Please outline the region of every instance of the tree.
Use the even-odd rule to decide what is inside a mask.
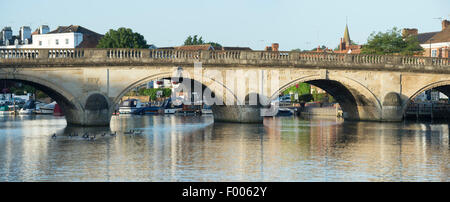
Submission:
[[[417,36],[412,35],[405,38],[402,37],[400,30],[395,27],[394,28],[385,32],[379,32],[375,34],[375,32],[370,35],[368,39],[368,43],[362,47],[361,54],[373,54],[384,55],[393,54],[408,55],[412,55],[417,53],[423,51],[423,49],[420,45],[418,41]]]
[[[149,46],[144,38],[141,34],[133,32],[131,29],[122,27],[117,30],[110,29],[105,35],[105,36],[101,38],[97,46],[97,48],[148,48]]]
[[[223,47],[218,43],[214,42],[207,42],[207,43],[203,40],[201,36],[198,39],[198,35],[194,35],[192,38],[192,36],[188,36],[184,43],[184,45],[198,45],[209,44],[213,46],[215,48],[219,48]]]

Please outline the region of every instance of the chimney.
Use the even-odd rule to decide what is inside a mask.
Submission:
[[[404,28],[402,31],[402,36],[403,38],[413,35],[417,35],[418,33],[418,29],[414,28]]]
[[[278,51],[279,48],[279,44],[277,43],[272,43],[272,51]]]
[[[443,20],[442,23],[442,30],[443,30],[449,27],[450,23],[450,21],[446,20]]]

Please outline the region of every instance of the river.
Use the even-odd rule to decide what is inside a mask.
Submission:
[[[42,116],[0,116],[0,181],[207,181],[380,181],[450,181],[450,164],[449,123],[425,123],[413,122],[391,123],[367,122],[352,122],[334,118],[308,118],[288,117],[266,118],[263,124],[214,123],[212,116],[121,116],[113,116],[110,127],[96,128],[67,127],[64,117]],[[143,132],[139,135],[130,135],[123,132],[135,129]],[[94,140],[87,140],[81,136],[85,133],[96,136]],[[113,132],[117,132],[117,136],[110,136]]]

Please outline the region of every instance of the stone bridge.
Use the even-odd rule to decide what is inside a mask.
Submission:
[[[283,90],[299,82],[309,83],[325,90],[339,102],[348,120],[401,121],[405,110],[411,99],[426,90],[435,88],[450,96],[450,70],[449,59],[399,56],[360,55],[293,52],[241,51],[199,51],[131,49],[1,49],[0,54],[0,80],[14,80],[35,86],[46,93],[60,104],[68,124],[91,126],[108,125],[116,105],[127,91],[152,80],[175,77],[192,79],[214,93],[214,99],[223,100],[226,105],[213,105],[214,121],[253,122],[261,122],[260,106],[249,106],[249,95],[255,94],[274,99]],[[201,68],[195,68],[195,64],[201,64]]]

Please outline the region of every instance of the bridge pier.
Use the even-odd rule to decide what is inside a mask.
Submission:
[[[103,94],[95,93],[90,95],[89,95],[87,99],[83,108],[67,106],[63,104],[61,107],[65,116],[68,125],[83,126],[109,126],[112,114],[111,106]]]
[[[388,122],[398,122],[403,120],[403,109],[401,99],[399,94],[394,92],[390,92],[385,96],[382,107],[382,114],[381,121]]]
[[[247,123],[263,123],[263,118],[260,113],[262,107],[258,106],[246,105],[232,105],[228,106],[224,105],[213,105],[212,108],[213,113],[215,122],[224,122]]]
[[[72,126],[88,126],[86,127],[95,126],[109,126],[110,124],[111,116],[112,116],[109,109],[97,110],[76,110],[71,109],[67,110],[64,110],[65,118],[66,116],[67,125]]]

